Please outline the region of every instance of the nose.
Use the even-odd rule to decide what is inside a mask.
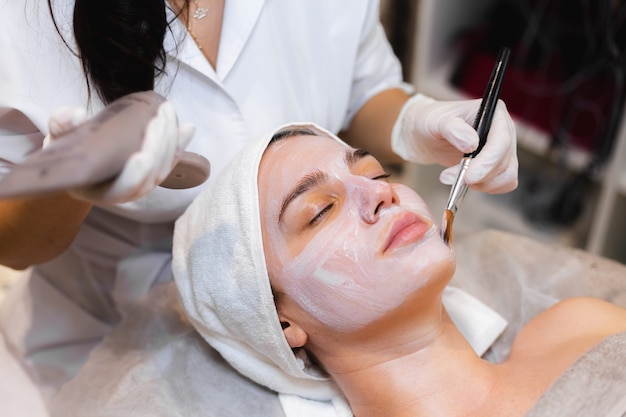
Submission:
[[[361,218],[368,224],[373,224],[378,221],[380,214],[384,209],[392,206],[398,204],[399,198],[391,184],[385,181],[367,179],[363,178],[366,184],[359,189],[360,195],[360,200],[359,209]]]

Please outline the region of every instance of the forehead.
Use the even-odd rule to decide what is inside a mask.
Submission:
[[[274,172],[278,169],[284,172],[292,171],[296,172],[322,168],[327,164],[338,159],[343,159],[347,150],[351,149],[346,145],[332,138],[326,136],[308,135],[297,135],[295,136],[283,138],[270,144],[264,153],[261,162],[259,170],[259,177],[261,178],[270,172]]]
[[[333,138],[323,135],[295,134],[295,135],[282,138],[271,143],[266,150],[263,158],[273,153],[296,152],[308,152],[312,149],[319,149],[316,153],[323,152],[339,152],[344,153],[347,149],[351,149],[347,145]]]

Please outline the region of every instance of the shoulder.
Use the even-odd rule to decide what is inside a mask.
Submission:
[[[626,309],[613,304],[598,298],[588,297],[575,297],[560,301],[545,311],[546,316],[550,319],[560,322],[567,320],[569,323],[577,328],[615,333],[626,330]]]
[[[538,351],[557,349],[565,347],[583,352],[609,336],[626,330],[626,309],[620,307],[600,299],[588,297],[574,297],[558,302],[531,320],[520,332],[514,342],[511,353],[523,353],[529,350]]]

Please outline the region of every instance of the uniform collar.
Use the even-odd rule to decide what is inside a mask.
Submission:
[[[217,67],[215,71],[198,48],[191,36],[187,34],[185,26],[177,18],[172,24],[172,31],[167,32],[164,42],[166,50],[170,56],[175,56],[183,63],[216,81],[224,80],[231,71],[249,39],[259,19],[265,0],[247,0],[243,2],[238,2],[226,0],[225,5],[223,23],[217,61]],[[168,9],[168,17],[171,21],[174,17],[174,13]]]

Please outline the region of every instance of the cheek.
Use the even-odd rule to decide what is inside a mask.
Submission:
[[[355,276],[363,258],[364,245],[358,243],[359,227],[355,219],[355,212],[347,210],[332,221],[330,227],[326,227],[313,237],[299,254],[292,258],[284,251],[285,247],[283,242],[282,247],[283,251],[279,257],[281,261],[281,268],[276,275],[281,287],[296,303],[303,310],[320,322],[335,327],[338,323],[336,319],[338,315],[343,316],[351,309],[345,304],[345,311],[341,312],[337,310],[335,305],[339,299],[347,300],[352,297],[348,294],[358,288]],[[275,247],[281,246],[279,242],[274,242]]]

